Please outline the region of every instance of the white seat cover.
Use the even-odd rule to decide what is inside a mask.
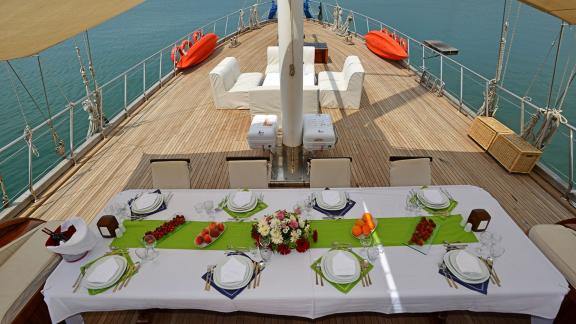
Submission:
[[[310,169],[310,188],[324,188],[351,187],[351,162],[349,158],[328,158],[326,159],[312,159]]]
[[[334,108],[359,109],[363,90],[364,69],[358,57],[354,56],[349,56],[344,63],[342,72],[323,71],[318,74],[319,99],[321,108]]]
[[[153,188],[158,189],[191,189],[190,180],[190,173],[188,161],[156,161],[151,163],[151,167]]]
[[[228,161],[229,178],[230,188],[235,189],[263,189],[268,188],[268,162],[265,160],[239,160],[237,161]]]
[[[251,89],[260,85],[264,76],[260,73],[241,73],[239,65],[236,59],[232,57],[225,57],[209,74],[212,94],[215,106],[219,109],[247,109],[249,96],[248,93]]]
[[[576,253],[573,252],[576,247],[576,231],[565,227],[561,225],[547,224],[533,226],[529,232],[529,237],[556,267],[565,277],[568,282],[574,287],[576,287]]]
[[[390,186],[423,186],[431,184],[431,163],[429,158],[418,158],[416,159],[411,159],[392,161],[390,167]]]

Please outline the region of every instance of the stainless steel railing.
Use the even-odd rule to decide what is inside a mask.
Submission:
[[[409,67],[417,73],[421,73],[425,70],[447,84],[442,90],[447,98],[452,101],[461,112],[474,116],[480,108],[489,85],[490,79],[470,68],[465,66],[454,59],[439,52],[395,28],[380,21],[349,9],[343,8],[342,20],[345,20],[347,16],[351,14],[354,22],[350,25],[350,32],[361,40],[368,31],[386,29],[407,40],[409,57],[406,61]],[[562,124],[551,145],[546,150],[539,165],[565,190],[567,198],[571,195],[574,185],[574,134],[576,127],[570,123]],[[522,131],[528,119],[542,109],[527,98],[519,95],[502,86],[498,86],[497,90],[501,108],[499,112],[510,114],[509,108],[514,108],[518,113],[518,123],[507,125],[518,132]],[[323,22],[330,23],[334,20],[333,13],[335,5],[323,3]],[[560,170],[557,163],[559,159],[565,159],[565,169]],[[317,7],[321,2],[312,0]],[[429,60],[436,57],[436,62]],[[565,144],[559,143],[566,140]]]
[[[236,11],[196,28],[103,84],[99,85],[102,97],[104,114],[110,119],[109,125],[103,134],[97,134],[89,138],[78,134],[87,132],[87,115],[82,112],[81,104],[85,97],[79,99],[53,115],[52,121],[59,133],[68,132],[66,157],[59,157],[53,154],[48,127],[50,121],[46,120],[32,128],[34,144],[39,148],[40,156],[29,159],[30,149],[25,143],[23,134],[0,148],[0,169],[10,197],[18,197],[12,200],[12,206],[32,200],[31,193],[43,188],[55,180],[62,172],[70,167],[91,147],[103,139],[112,128],[128,116],[142,103],[176,74],[176,68],[170,59],[171,49],[185,39],[191,39],[194,32],[199,30],[205,33],[213,32],[219,36],[219,46],[232,36],[249,28],[250,13],[253,5]],[[260,21],[266,23],[271,1],[257,4]],[[241,25],[249,26],[240,32],[237,27]],[[4,217],[11,210],[5,211],[0,216]],[[82,117],[76,115],[80,110]],[[242,17],[243,24],[239,24]]]

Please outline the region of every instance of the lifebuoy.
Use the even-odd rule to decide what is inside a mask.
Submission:
[[[182,41],[179,47],[179,51],[181,56],[185,56],[189,49],[192,45],[192,43],[188,40],[186,39]]]
[[[202,31],[198,30],[193,33],[192,38],[193,42],[196,43],[203,35],[202,36]]]
[[[408,51],[408,48],[406,40],[402,38],[399,39],[399,43],[404,49],[404,50]]]
[[[170,56],[173,63],[176,63],[177,62],[176,53],[177,51],[180,52],[179,50],[179,46],[177,45],[173,47],[171,51],[171,56]]]

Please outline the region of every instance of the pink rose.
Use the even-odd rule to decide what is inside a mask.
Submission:
[[[294,213],[298,215],[301,215],[302,212],[300,207],[298,207],[294,209]]]
[[[286,211],[282,210],[276,212],[276,216],[279,220],[283,220],[286,216]]]
[[[299,226],[299,224],[297,220],[292,220],[289,225],[292,229],[297,229]]]

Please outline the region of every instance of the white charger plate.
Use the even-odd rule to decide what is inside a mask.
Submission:
[[[332,282],[340,284],[345,284],[353,282],[357,280],[360,276],[360,264],[358,260],[351,252],[343,250],[331,250],[323,256],[321,263],[321,269],[326,279]],[[355,262],[355,273],[350,276],[339,276],[332,273],[332,268],[331,263],[334,256],[339,252],[344,253],[347,257],[352,258]]]
[[[449,198],[445,194],[440,191],[439,191],[445,199],[442,204],[438,204],[432,203],[426,200],[423,193],[423,190],[419,190],[416,194],[419,201],[427,207],[433,209],[444,209],[450,206],[450,202]]]
[[[224,289],[238,289],[243,287],[247,285],[250,281],[252,277],[253,273],[253,265],[251,260],[241,255],[231,255],[227,256],[218,262],[214,271],[214,283],[218,286]],[[244,264],[247,268],[245,275],[243,280],[239,282],[229,283],[222,283],[221,278],[221,268],[232,256],[238,261]]]
[[[86,269],[84,278],[88,278],[93,271],[101,264],[111,258],[118,263],[118,269],[112,278],[106,282],[97,284],[86,281],[88,280],[83,280],[83,284],[85,288],[92,289],[101,289],[109,287],[115,284],[123,275],[127,268],[127,262],[126,258],[118,255],[111,255],[102,258],[93,263],[91,266]]]
[[[464,282],[472,284],[476,284],[484,282],[489,279],[490,275],[489,270],[483,262],[479,262],[480,266],[482,270],[482,276],[472,278],[459,272],[459,271],[456,265],[454,257],[461,251],[458,250],[454,250],[446,253],[443,258],[446,265],[452,274]]]
[[[162,194],[159,194],[155,193],[157,196],[155,203],[149,206],[145,207],[137,206],[138,204],[138,200],[139,198],[132,202],[131,208],[132,212],[136,213],[137,214],[144,214],[156,211],[161,206],[164,201],[164,198]]]

